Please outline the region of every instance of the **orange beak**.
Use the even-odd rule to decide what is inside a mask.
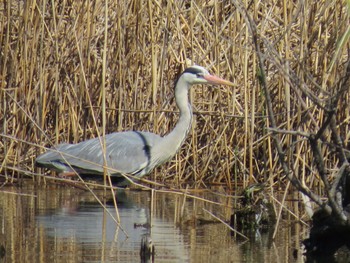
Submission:
[[[234,86],[234,83],[231,82],[223,79],[219,77],[212,75],[207,75],[203,77],[204,79],[208,81],[208,83],[212,84],[221,85],[219,84],[223,85]]]

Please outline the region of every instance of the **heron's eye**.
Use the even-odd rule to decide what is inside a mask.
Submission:
[[[197,73],[196,76],[199,78],[201,78],[205,75],[202,73]]]

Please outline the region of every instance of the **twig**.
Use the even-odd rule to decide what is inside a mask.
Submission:
[[[287,130],[275,128],[269,127],[266,129],[275,133],[281,133],[285,134],[294,135],[302,136],[308,138],[310,137],[310,133],[305,132],[301,131]]]
[[[204,211],[208,213],[213,217],[222,223],[226,226],[231,230],[234,232],[247,240],[249,240],[249,238],[243,234],[233,228],[228,224],[224,221],[218,217],[216,216],[212,213],[204,208],[203,209]]]

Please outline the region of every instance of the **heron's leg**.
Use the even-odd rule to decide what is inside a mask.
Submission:
[[[63,178],[66,177],[72,177],[76,176],[76,173],[74,172],[62,172],[57,175],[62,178],[63,176]]]

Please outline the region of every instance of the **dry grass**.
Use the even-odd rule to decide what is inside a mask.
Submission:
[[[103,1],[42,1],[5,1],[0,4],[0,122],[1,127],[0,158],[0,173],[10,176],[19,176],[10,168],[14,167],[32,171],[34,157],[48,147],[61,142],[76,142],[105,133],[124,130],[147,130],[164,135],[173,128],[178,116],[173,97],[174,78],[186,67],[187,59],[206,67],[213,73],[236,82],[237,89],[201,87],[194,87],[191,94],[195,115],[192,132],[176,158],[152,174],[153,179],[170,181],[182,185],[189,184],[202,187],[210,183],[219,183],[233,188],[237,182],[244,185],[256,181],[276,181],[281,173],[277,156],[266,128],[269,124],[266,115],[265,100],[257,77],[259,73],[250,35],[244,19],[232,3],[225,1],[109,1],[107,14]],[[347,9],[343,1],[297,2],[293,1],[250,2],[248,10],[255,20],[260,34],[276,50],[276,63],[266,62],[268,84],[273,96],[274,108],[279,128],[291,130],[313,130],[321,125],[324,111],[290,86],[281,69],[294,72],[316,96],[321,99],[331,93],[348,54],[340,53],[338,63],[328,71],[338,41],[348,25]],[[310,187],[319,187],[319,181],[310,162],[311,154],[307,144],[291,135],[281,136],[289,163]],[[348,142],[349,136],[349,95],[341,99],[339,131]],[[336,160],[329,151],[328,163],[332,166]],[[277,62],[285,62],[278,69]]]

